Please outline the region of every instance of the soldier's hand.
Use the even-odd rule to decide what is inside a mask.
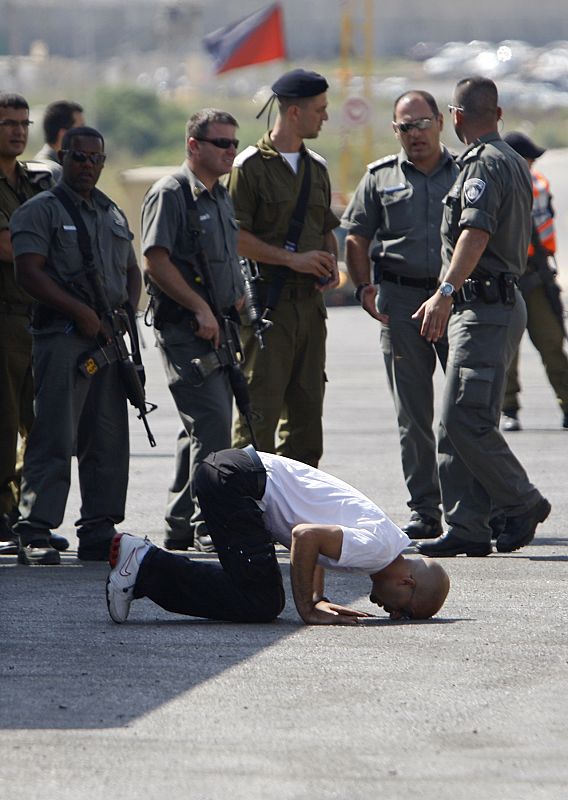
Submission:
[[[220,339],[220,331],[218,323],[210,307],[206,306],[195,312],[195,318],[197,325],[195,332],[197,336],[206,340],[211,341],[216,349],[219,347]]]
[[[438,291],[420,306],[418,310],[412,315],[412,319],[422,319],[421,335],[430,342],[437,342],[444,334],[451,311],[452,305],[452,298],[442,296]]]
[[[333,270],[332,271],[327,278],[320,278],[316,283],[316,289],[321,292],[322,292],[339,287],[340,281],[339,270],[337,264],[337,260],[334,254],[331,254],[334,262]]]
[[[301,253],[294,253],[290,265],[293,270],[300,273],[308,274],[312,274],[319,278],[323,278],[328,279],[333,277],[337,270],[335,255],[328,252],[315,250]]]
[[[389,315],[378,312],[376,307],[377,289],[375,285],[370,284],[361,290],[361,306],[371,317],[385,324],[389,324]]]
[[[84,304],[74,318],[75,323],[78,330],[82,335],[91,338],[95,338],[103,332],[103,325],[101,320],[94,310]]]

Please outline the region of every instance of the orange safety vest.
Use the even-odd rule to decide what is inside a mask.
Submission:
[[[532,217],[534,226],[541,244],[549,253],[554,254],[556,250],[556,241],[554,219],[554,212],[551,203],[550,185],[546,177],[539,173],[531,170],[531,174],[533,189],[533,202]],[[530,242],[528,254],[529,257],[534,255],[534,247]]]

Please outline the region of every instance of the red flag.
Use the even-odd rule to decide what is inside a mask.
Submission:
[[[283,27],[283,15],[280,3],[275,3],[230,25],[209,34],[203,39],[203,44],[215,61],[215,70],[217,74],[248,65],[286,57]]]

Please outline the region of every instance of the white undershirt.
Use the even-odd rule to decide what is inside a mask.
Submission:
[[[298,152],[288,152],[290,153],[281,152],[282,157],[284,157],[290,165],[293,171],[297,174],[299,166],[300,153]]]
[[[335,477],[302,463],[276,455],[259,452],[260,457],[267,473],[267,483],[265,493],[259,504],[264,512],[264,523],[269,531],[281,544],[290,549],[291,545],[291,532],[294,526],[301,523],[321,525],[339,525],[343,531],[342,551],[338,561],[320,555],[317,562],[326,568],[356,571],[372,574],[382,569],[392,562],[410,543],[408,536],[400,530],[378,506],[355,488]]]

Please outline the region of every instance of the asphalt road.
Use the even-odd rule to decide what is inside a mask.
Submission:
[[[515,554],[446,560],[453,586],[443,611],[432,621],[392,623],[383,615],[355,629],[302,626],[290,600],[279,621],[269,625],[229,625],[171,616],[144,599],[133,604],[130,623],[117,627],[108,618],[104,598],[105,565],[77,562],[73,526],[80,506],[75,479],[62,532],[71,537],[72,547],[59,567],[28,568],[15,565],[15,558],[0,558],[0,754],[0,797],[9,800],[182,800],[367,800],[375,795],[386,799],[457,800],[560,800],[568,795],[566,566],[568,558],[566,475],[568,432],[560,429],[560,415],[535,350],[525,341],[522,355],[523,431],[508,435],[512,446],[554,508],[533,544]],[[330,310],[328,388],[325,411],[326,449],[322,467],[359,486],[402,525],[408,515],[393,411],[379,354],[376,325],[356,307]],[[132,463],[127,518],[122,528],[161,541],[163,505],[170,475],[177,422],[154,348],[146,350],[149,379],[148,396],[160,405],[150,419],[159,446],[150,450],[140,423],[132,419]],[[364,578],[330,575],[326,594],[370,611]]]

